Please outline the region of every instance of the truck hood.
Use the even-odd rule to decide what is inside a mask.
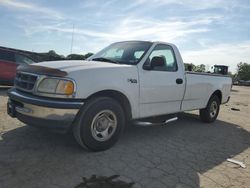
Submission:
[[[134,65],[118,64],[106,62],[94,61],[89,61],[75,60],[73,61],[70,60],[66,61],[52,61],[36,63],[29,65],[22,66],[18,66],[17,71],[24,72],[34,73],[37,74],[53,76],[66,76],[71,74],[72,73],[81,71],[87,69],[85,70],[106,69],[111,69],[130,68],[135,67]]]
[[[68,72],[68,73],[75,70],[91,69],[111,67],[124,67],[133,66],[131,65],[117,64],[113,63],[96,61],[92,61],[74,60],[68,60],[64,61],[56,61],[42,62],[34,64],[31,65],[45,67],[54,69],[58,69],[62,71]]]

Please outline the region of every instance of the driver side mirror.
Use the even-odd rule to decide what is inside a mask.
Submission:
[[[143,68],[145,70],[151,70],[155,68],[153,67],[164,67],[165,65],[165,59],[164,57],[156,56],[152,58],[151,62],[149,62],[149,59],[144,63]]]
[[[152,58],[151,62],[151,66],[152,68],[157,67],[164,67],[165,65],[165,58],[160,56],[156,56]]]

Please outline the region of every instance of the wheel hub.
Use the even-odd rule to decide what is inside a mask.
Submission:
[[[210,107],[210,115],[212,118],[216,116],[218,107],[218,103],[217,105],[216,101],[213,101]]]
[[[111,137],[114,133],[117,127],[117,118],[115,114],[110,110],[104,110],[100,112],[96,114],[96,115],[93,119],[91,126],[91,132],[93,137],[98,141],[106,141],[111,138]]]
[[[97,121],[96,130],[100,132],[105,130],[105,128],[106,130],[109,125],[109,121],[106,117],[102,117],[98,120]]]

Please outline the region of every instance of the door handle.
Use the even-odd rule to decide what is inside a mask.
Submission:
[[[183,79],[179,78],[177,78],[176,81],[177,84],[182,84],[183,83]]]

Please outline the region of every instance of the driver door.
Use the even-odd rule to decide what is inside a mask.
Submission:
[[[183,97],[185,82],[183,73],[180,68],[179,71],[177,63],[173,48],[171,46],[164,44],[157,44],[154,48],[151,53],[147,59],[146,64],[150,64],[152,59],[155,57],[160,57],[165,59],[164,64],[159,67],[153,67],[149,70],[143,70],[139,71],[140,87],[140,98],[139,103],[140,113],[140,117],[146,117],[166,114],[178,112],[180,111],[181,103]]]

